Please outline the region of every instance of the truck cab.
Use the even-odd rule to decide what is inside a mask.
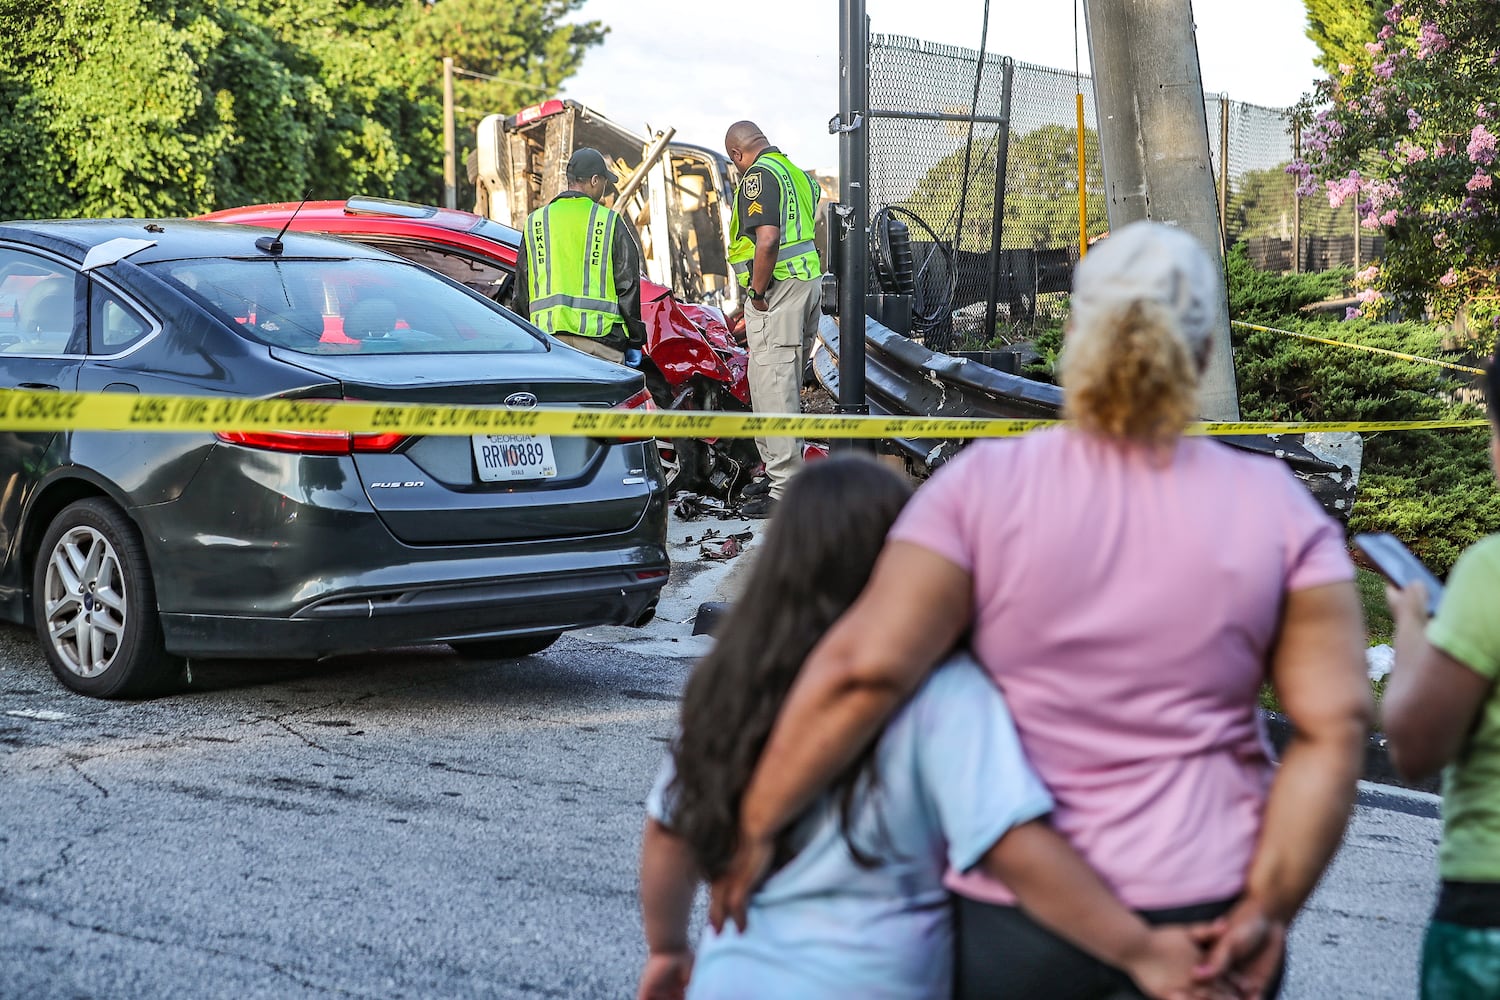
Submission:
[[[649,138],[631,131],[577,101],[555,99],[508,116],[490,115],[477,128],[477,152],[471,163],[471,178],[477,188],[475,213],[519,229],[529,213],[546,204],[566,187],[565,165],[574,148],[598,148],[619,178],[618,188],[604,200],[625,218],[641,251],[644,269],[652,280],[671,288],[682,301],[715,305],[730,315],[742,306],[740,291],[727,257],[737,171],[722,153],[672,140],[675,130],[659,131]]]

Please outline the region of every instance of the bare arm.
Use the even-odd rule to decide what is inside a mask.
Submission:
[[[727,873],[715,882],[710,918],[719,929],[729,915],[742,925],[749,896],[769,860],[771,840],[854,758],[956,642],[972,617],[971,577],[965,570],[919,545],[897,541],[887,545],[862,596],[816,646],[789,693],[742,801],[740,845]]]
[[[638,989],[638,1000],[664,1000],[683,996],[691,970],[692,957],[688,939],[689,922],[694,893],[699,880],[691,853],[686,843],[655,820],[648,818],[643,835],[640,868],[640,897],[648,956]]]
[[[1193,975],[1202,955],[1185,928],[1152,930],[1141,917],[1124,906],[1075,850],[1042,819],[1011,828],[980,861],[981,868],[1011,889],[1022,907],[1039,923],[1101,961],[1127,972],[1149,996],[1187,995],[1196,984]]]
[[[1354,584],[1350,581],[1290,592],[1270,665],[1271,682],[1294,730],[1269,793],[1259,842],[1248,874],[1245,896],[1229,915],[1209,961],[1215,975],[1236,967],[1262,985],[1279,962],[1285,929],[1307,898],[1340,843],[1353,803],[1374,708],[1365,668],[1363,614]]]
[[[640,898],[647,944],[652,953],[689,951],[688,927],[694,893],[699,880],[691,852],[686,842],[655,820],[647,819],[643,835],[640,868]]]
[[[1406,778],[1416,781],[1430,776],[1460,756],[1480,709],[1491,693],[1491,682],[1442,650],[1431,645],[1426,638],[1426,592],[1419,583],[1402,590],[1386,589],[1395,622],[1395,665],[1381,705],[1381,714],[1393,766]]]
[[[763,292],[768,288],[772,282],[781,240],[781,228],[776,225],[765,224],[757,227],[755,231],[755,253],[751,275],[751,287]]]

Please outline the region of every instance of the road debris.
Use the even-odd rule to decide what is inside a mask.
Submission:
[[[753,538],[753,532],[748,530],[723,537],[717,529],[709,529],[700,540],[700,557],[712,561],[726,561],[741,555],[745,544]]]
[[[737,507],[717,498],[689,492],[682,492],[675,495],[672,502],[672,513],[680,520],[691,521],[706,517],[714,517],[721,520],[738,518]]]

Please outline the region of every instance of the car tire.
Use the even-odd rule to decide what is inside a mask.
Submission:
[[[33,571],[32,604],[36,630],[49,665],[60,682],[77,693],[100,698],[140,697],[162,692],[179,673],[182,660],[166,653],[149,565],[138,529],[120,510],[105,499],[93,498],[72,503],[58,514],[44,533]]]
[[[537,635],[477,640],[452,641],[450,645],[460,657],[467,659],[516,659],[542,652],[556,642],[562,633],[548,633]]]

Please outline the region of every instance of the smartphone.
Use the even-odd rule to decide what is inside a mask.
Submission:
[[[1354,536],[1354,543],[1371,561],[1384,576],[1400,589],[1415,581],[1423,584],[1427,592],[1429,617],[1435,615],[1441,600],[1443,585],[1410,551],[1398,538],[1388,533],[1365,533]]]

